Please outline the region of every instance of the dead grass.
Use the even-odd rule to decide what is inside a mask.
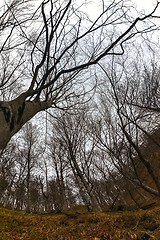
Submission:
[[[97,214],[95,213],[80,213],[75,212],[64,214],[28,214],[24,212],[17,211],[0,208],[0,240],[16,240],[20,239],[49,240],[118,240],[125,239],[123,240],[140,239],[149,239],[160,240],[160,207],[156,207],[150,210],[125,211],[121,212],[114,212]],[[147,235],[151,238],[142,238]]]

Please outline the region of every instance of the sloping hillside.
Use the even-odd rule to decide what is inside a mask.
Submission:
[[[26,214],[25,212],[21,212],[10,210],[4,209],[0,209],[0,239],[3,240],[22,239],[47,240],[90,240],[116,240],[125,239],[123,240],[138,239],[140,240],[145,239],[152,239],[156,240],[160,239],[160,207],[156,207],[149,210],[128,211],[120,212],[111,212],[99,214],[91,213],[69,212],[65,214]]]

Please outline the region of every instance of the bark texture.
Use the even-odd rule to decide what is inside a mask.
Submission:
[[[10,140],[12,136],[20,130],[23,125],[39,112],[48,108],[51,107],[52,103],[51,102],[41,101],[40,100],[36,101],[27,101],[21,96],[17,98],[8,102],[0,101],[0,150],[3,150],[6,146],[7,144]]]

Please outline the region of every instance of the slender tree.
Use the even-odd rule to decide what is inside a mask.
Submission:
[[[34,170],[37,165],[38,167],[38,161],[41,157],[43,152],[43,148],[41,148],[39,140],[39,131],[36,125],[33,125],[33,124],[29,122],[22,128],[21,135],[19,138],[19,157],[21,158],[20,161],[21,163],[23,160],[24,165],[23,174],[24,180],[24,184],[26,188],[26,211],[29,212],[31,211],[31,182],[33,177],[32,176],[33,168]]]
[[[79,190],[83,200],[88,209],[91,210],[102,211],[97,197],[94,190],[94,187],[91,180],[91,164],[93,149],[93,147],[88,136],[88,131],[86,122],[87,116],[87,107],[82,110],[76,110],[65,114],[61,113],[57,116],[56,121],[53,125],[55,137],[55,141],[60,143],[66,151],[66,155],[73,173],[74,175],[75,181]]]

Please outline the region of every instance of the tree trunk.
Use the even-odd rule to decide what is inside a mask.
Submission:
[[[53,104],[51,102],[41,101],[26,101],[22,94],[21,96],[11,101],[5,102],[0,100],[0,150],[3,150],[6,146],[7,144],[10,140],[12,136],[20,130],[23,125],[39,112],[48,108]]]
[[[72,150],[72,145],[73,144],[69,143],[69,152],[71,164],[73,164],[73,168],[75,169],[76,173],[80,179],[87,193],[90,198],[91,202],[92,205],[94,210],[97,212],[102,212],[101,206],[100,205],[93,191],[91,184],[87,182],[78,165],[76,159]]]
[[[62,164],[60,165],[60,169],[58,169],[58,166],[56,162],[55,163],[54,162],[55,166],[56,175],[58,183],[60,195],[59,204],[60,211],[66,210],[68,207],[68,205],[66,195],[66,189],[64,181],[64,176]]]

